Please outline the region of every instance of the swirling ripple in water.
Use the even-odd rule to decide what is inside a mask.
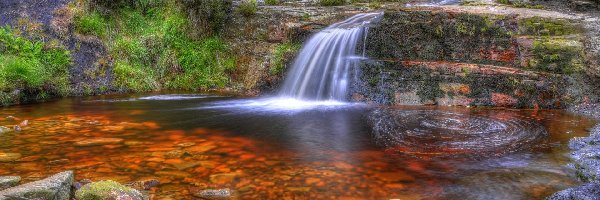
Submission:
[[[524,149],[545,138],[548,134],[542,125],[534,121],[512,116],[507,116],[500,114],[493,116],[483,116],[446,111],[430,110],[411,110],[377,109],[369,115],[369,123],[373,129],[372,133],[376,143],[386,148],[416,155],[451,156],[463,155],[470,156],[488,156],[499,155]]]

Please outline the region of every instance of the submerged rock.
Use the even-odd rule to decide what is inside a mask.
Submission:
[[[94,139],[89,139],[75,142],[75,146],[83,147],[92,146],[97,146],[113,144],[118,144],[123,142],[123,139],[119,138],[92,138]]]
[[[545,199],[548,200],[595,200],[600,199],[600,183],[589,183],[583,185],[565,190],[558,192],[551,196]]]
[[[141,200],[145,199],[143,195],[138,190],[128,187],[124,186],[117,182],[108,180],[106,181],[101,181],[88,184],[84,185],[81,189],[77,190],[75,194],[76,198],[80,200],[97,199],[118,199],[137,200]]]
[[[0,133],[5,133],[13,131],[12,130],[12,129],[9,128],[4,126],[0,126]]]
[[[198,197],[202,199],[213,200],[223,200],[232,199],[233,195],[232,191],[229,189],[217,189],[219,190],[212,189],[208,189],[206,190],[202,190],[198,192],[193,193],[192,195],[196,197]]]
[[[0,190],[1,190],[16,186],[21,180],[21,177],[17,176],[0,176]]]
[[[6,153],[0,152],[0,162],[11,162],[19,159],[23,156],[19,153]]]
[[[72,171],[66,171],[54,175],[45,179],[25,184],[15,187],[0,191],[0,200],[9,199],[28,199],[69,200],[71,192],[71,186],[73,182],[73,178],[74,176]]]

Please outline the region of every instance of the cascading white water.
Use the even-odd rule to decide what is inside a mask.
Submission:
[[[366,13],[356,15],[341,22],[336,23],[330,26],[313,36],[304,46],[300,52],[293,65],[290,72],[287,76],[279,97],[306,100],[321,101],[325,100],[342,101],[346,99],[349,82],[349,72],[355,63],[351,60],[365,55],[356,55],[357,44],[360,39],[366,38],[366,33],[369,25],[379,20],[383,14],[381,13]]]

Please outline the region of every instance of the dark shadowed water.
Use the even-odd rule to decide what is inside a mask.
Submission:
[[[566,144],[571,137],[586,135],[586,129],[593,125],[594,121],[558,111],[549,111],[432,107],[399,107],[393,109],[409,112],[416,120],[400,119],[408,121],[400,129],[408,134],[402,135],[389,134],[396,143],[384,143],[370,127],[368,115],[378,108],[361,104],[351,104],[332,101],[314,103],[281,99],[244,99],[211,95],[183,95],[112,96],[83,99],[65,99],[54,102],[5,108],[0,111],[0,124],[9,127],[24,120],[30,120],[22,132],[0,133],[0,153],[17,153],[21,155],[18,160],[0,163],[0,175],[21,175],[28,181],[36,180],[64,170],[75,170],[77,179],[113,179],[124,183],[147,179],[159,179],[162,185],[149,191],[154,198],[189,199],[194,191],[209,188],[231,188],[241,199],[501,199],[539,199],[577,183],[573,173],[565,166],[568,162]],[[507,143],[524,141],[513,139],[525,136],[524,145],[501,154],[488,153],[471,156],[451,156],[464,141],[467,149],[485,152],[486,148],[514,148]],[[527,124],[537,124],[546,131],[533,142],[529,142],[530,134],[513,130],[519,127],[510,126],[510,138],[502,133],[503,124],[524,121],[523,130],[530,131]],[[465,123],[485,117],[483,129]],[[432,151],[436,154],[414,154],[414,149]],[[482,141],[483,146],[469,143],[470,139]],[[447,113],[439,117],[431,117],[434,112]],[[411,144],[401,148],[389,144]],[[402,143],[402,138],[411,139],[412,143]],[[18,119],[3,119],[11,115]],[[463,138],[457,141],[453,134]]]

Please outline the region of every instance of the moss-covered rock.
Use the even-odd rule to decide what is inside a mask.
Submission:
[[[85,185],[80,189],[76,191],[75,196],[78,200],[103,200],[122,199],[141,200],[145,199],[143,195],[138,191],[132,188],[124,186],[119,183],[114,181],[106,180],[92,183]]]
[[[17,176],[0,176],[0,190],[2,190],[15,186],[21,181],[21,177]]]

